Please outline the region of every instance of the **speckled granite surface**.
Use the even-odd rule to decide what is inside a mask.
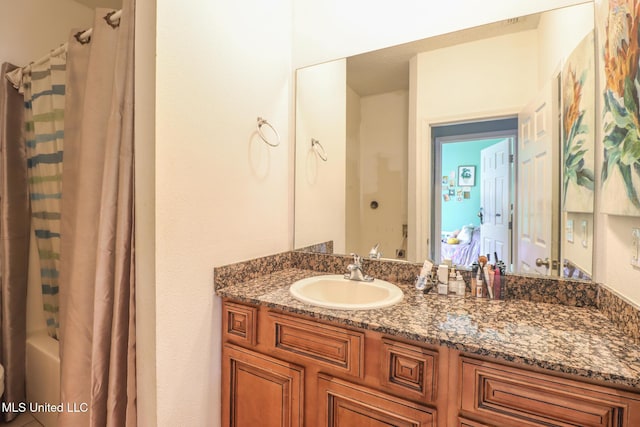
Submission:
[[[314,275],[344,272],[351,258],[316,254],[289,253],[281,254],[215,269],[216,293],[220,296],[247,303],[267,306],[273,308],[423,342],[448,346],[455,349],[555,371],[640,389],[640,346],[592,304],[581,304],[574,306],[511,298],[504,301],[479,300],[469,297],[465,299],[418,293],[412,285],[420,265],[400,263],[382,266],[376,263],[365,263],[364,270],[373,276],[393,282],[403,289],[405,296],[402,302],[392,307],[365,311],[346,311],[326,309],[301,303],[289,295],[288,287],[297,280]],[[593,290],[588,287],[577,293],[590,295]]]

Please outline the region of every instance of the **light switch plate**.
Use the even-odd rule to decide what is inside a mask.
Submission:
[[[588,224],[586,220],[582,220],[584,221],[581,221],[581,229],[582,237],[581,241],[582,245],[584,248],[588,248],[589,244],[587,243],[589,242],[588,237]]]
[[[574,242],[574,226],[573,221],[572,219],[568,219],[567,221],[566,219],[565,230],[565,237],[567,242],[572,243]]]
[[[631,265],[637,268],[640,268],[640,228],[632,228],[632,250]]]

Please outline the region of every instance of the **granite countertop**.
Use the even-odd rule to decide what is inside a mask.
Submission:
[[[442,345],[458,350],[564,373],[634,388],[640,390],[640,347],[594,307],[578,307],[520,300],[499,301],[473,298],[468,294],[466,298],[442,296],[419,292],[405,281],[391,280],[404,291],[403,301],[391,307],[373,310],[348,311],[328,309],[302,303],[292,297],[287,288],[298,279],[327,273],[285,266],[263,274],[254,273],[252,277],[243,281],[228,281],[216,289],[216,295],[237,301],[268,307],[426,343]]]

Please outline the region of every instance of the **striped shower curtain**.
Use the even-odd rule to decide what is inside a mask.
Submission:
[[[64,130],[65,84],[66,52],[41,64],[32,66],[32,72],[23,74],[23,85],[25,104],[25,126],[32,222],[34,228],[40,263],[40,271],[45,317],[49,335],[57,339],[59,324],[58,318],[59,304],[58,296],[59,292],[60,217],[62,188],[62,167]]]

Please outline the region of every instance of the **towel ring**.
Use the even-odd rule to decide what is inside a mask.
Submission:
[[[313,138],[312,137],[311,142],[312,148],[321,159],[326,162],[327,160],[327,155],[325,150],[321,143],[317,140]]]
[[[257,131],[261,139],[267,144],[272,147],[276,147],[280,145],[280,138],[278,133],[276,129],[265,119],[258,117],[257,120]],[[276,137],[276,143],[272,143],[267,139],[262,130],[263,125],[267,126],[272,130]]]

